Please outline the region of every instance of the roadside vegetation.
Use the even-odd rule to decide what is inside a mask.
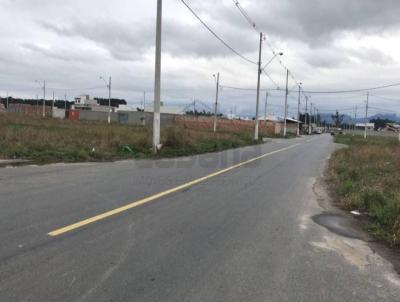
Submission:
[[[400,247],[400,144],[397,139],[393,138],[379,137],[369,137],[366,141],[362,136],[340,135],[335,138],[336,142],[348,145],[348,148],[341,149],[334,153],[330,161],[329,174],[330,180],[335,191],[340,206],[348,210],[357,210],[368,217],[368,228],[372,233],[388,242],[393,246]]]
[[[37,163],[44,163],[62,161],[67,162],[112,160],[132,158],[144,158],[155,157],[151,151],[152,139],[152,131],[150,127],[134,126],[124,126],[116,124],[109,125],[101,122],[92,122],[63,120],[16,114],[0,114],[0,158],[12,158],[32,160]],[[251,131],[227,131],[214,133],[207,129],[189,129],[181,126],[162,127],[162,141],[163,147],[157,157],[168,157],[189,155],[216,151],[258,143],[253,141]]]

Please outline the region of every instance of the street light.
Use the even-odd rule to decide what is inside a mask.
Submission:
[[[284,54],[282,52],[276,53],[274,55],[262,69],[261,64],[261,57],[262,45],[263,35],[261,32],[260,34],[259,56],[258,67],[258,76],[257,87],[256,106],[255,123],[254,140],[258,140],[259,138],[259,123],[258,119],[259,111],[259,105],[260,85],[260,77],[262,72],[265,72],[265,68],[279,55],[280,56]]]
[[[215,77],[216,83],[216,96],[215,101],[214,116],[213,129],[214,133],[216,132],[217,128],[217,118],[218,102],[219,88],[220,74],[218,71],[217,75],[213,74],[214,79]]]
[[[265,69],[270,63],[272,63],[273,60],[278,56],[283,56],[283,52],[278,52],[280,53],[277,53],[266,63],[262,69],[262,70],[266,70]]]
[[[109,91],[109,95],[108,112],[108,124],[110,124],[111,120],[111,76],[109,76],[109,82],[107,83],[105,79],[103,78],[105,77],[100,76],[99,78],[103,80],[105,84]]]
[[[298,86],[298,115],[297,132],[297,136],[300,136],[300,98],[301,88],[302,82],[300,82]]]

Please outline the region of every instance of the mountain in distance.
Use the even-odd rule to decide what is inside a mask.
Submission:
[[[371,116],[368,116],[368,121],[374,119],[379,119],[377,118],[391,120],[396,122],[400,122],[400,116],[398,116],[394,113],[386,114],[379,113]],[[325,121],[328,123],[334,123],[334,122],[331,116],[335,114],[328,113],[330,114],[325,113],[321,113],[320,115],[321,117],[321,121]],[[351,116],[347,114],[344,114],[343,121],[343,123],[353,123],[354,121],[354,116]],[[365,117],[361,117],[356,119],[357,123],[361,123],[365,122]],[[339,114],[341,114],[340,111]]]

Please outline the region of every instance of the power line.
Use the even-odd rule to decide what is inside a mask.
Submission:
[[[395,83],[393,84],[385,85],[367,88],[358,89],[346,90],[325,91],[315,91],[301,90],[305,93],[312,94],[333,94],[350,93],[361,92],[365,92],[373,90],[383,89],[387,88],[400,86],[400,83]],[[233,87],[231,86],[224,86],[224,87],[232,89],[241,90],[257,90],[254,88]],[[268,90],[274,90],[281,91],[284,89],[278,88],[274,89],[265,89]],[[296,92],[296,90],[289,90],[289,92]]]
[[[226,47],[232,52],[244,60],[250,63],[257,65],[258,63],[249,59],[237,51],[226,42],[211,29],[198,15],[185,1],[186,0],[181,0],[181,1],[188,9],[200,22],[208,31]]]
[[[349,90],[345,90],[327,91],[304,91],[305,93],[314,94],[334,94],[343,93],[362,92],[366,92],[372,90],[384,89],[387,88],[400,86],[400,83],[396,83],[387,85],[373,87],[367,88],[357,89]]]
[[[254,30],[258,33],[257,25],[256,24],[247,13],[242,7],[239,2],[240,1],[234,0],[233,1],[234,5],[235,4],[239,11],[250,25],[251,25]]]
[[[399,99],[390,98],[386,97],[378,96],[373,94],[371,95],[370,93],[370,97],[371,96],[385,100],[394,101],[399,101]]]

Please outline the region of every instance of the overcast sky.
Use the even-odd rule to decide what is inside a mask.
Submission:
[[[84,92],[101,97],[107,96],[107,91],[99,77],[111,75],[113,80],[113,96],[127,99],[129,104],[136,105],[141,102],[143,91],[147,93],[150,102],[153,97],[156,0],[0,0],[0,71],[0,95],[4,96],[7,90],[15,97],[35,97],[40,91],[36,80],[46,79],[49,97],[55,91],[56,97],[61,98],[67,93],[69,99]],[[282,62],[304,86],[305,90],[326,90],[363,88],[400,82],[400,2],[396,0],[306,0],[241,0],[241,4],[262,31],[266,33],[268,42],[275,50],[284,52]],[[257,67],[234,55],[210,34],[179,0],[164,0],[162,76],[162,100],[166,105],[189,104],[194,97],[212,106],[215,92],[214,73],[221,72],[221,85],[256,88]],[[231,0],[186,0],[193,8],[227,43],[251,60],[257,61],[259,36],[250,26]],[[221,111],[225,113],[235,109],[241,114],[255,114],[255,92],[223,89],[221,93]],[[342,109],[351,115],[354,105],[363,106],[365,93],[334,95],[313,95],[311,100],[323,111]],[[371,111],[400,112],[400,87],[371,92]],[[267,70],[273,80],[281,87],[285,87],[285,71],[276,59]],[[284,97],[282,91],[271,92],[269,111],[280,114],[283,110]],[[289,111],[293,116],[297,111],[297,94],[291,93],[289,97]],[[266,62],[273,56],[266,41],[263,45],[262,61]],[[262,89],[276,87],[267,77],[262,76]],[[295,82],[291,79],[288,87],[293,89]],[[262,102],[266,98],[263,91]]]

